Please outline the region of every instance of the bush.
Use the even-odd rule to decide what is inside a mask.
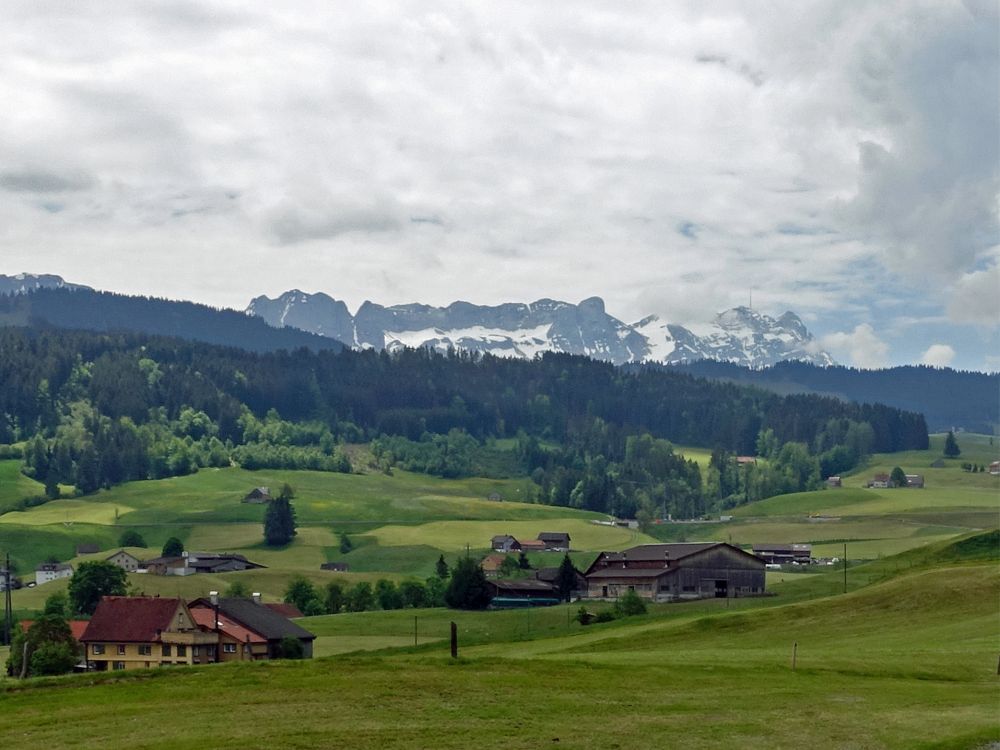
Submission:
[[[304,658],[304,649],[301,641],[297,638],[290,636],[286,636],[281,640],[279,648],[280,654],[280,658],[291,659],[300,659]]]
[[[644,614],[648,611],[646,603],[634,590],[630,590],[615,603],[614,608],[617,615],[624,617]]]
[[[161,555],[164,557],[176,557],[181,556],[184,550],[184,544],[176,537],[170,537],[165,543],[161,551]]]
[[[121,534],[118,543],[120,547],[135,547],[146,548],[147,544],[141,535],[136,530],[127,530]]]
[[[596,614],[592,622],[599,623],[604,623],[614,621],[616,618],[615,611],[608,609],[610,610],[604,610]]]

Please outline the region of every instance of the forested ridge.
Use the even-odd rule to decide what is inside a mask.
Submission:
[[[674,509],[683,513],[816,485],[821,474],[848,469],[867,453],[927,447],[927,431],[923,416],[880,405],[858,405],[820,396],[787,396],[673,372],[629,371],[581,357],[549,353],[531,362],[409,349],[401,352],[295,350],[264,354],[142,334],[0,328],[0,445],[25,441],[26,470],[48,485],[73,484],[82,492],[132,479],[187,473],[205,465],[281,466],[345,471],[351,468],[339,444],[370,441],[385,471],[397,464],[450,477],[468,473],[475,450],[493,438],[515,438],[517,464],[537,482],[539,500],[602,510]],[[668,442],[714,447],[713,466],[704,474],[675,454]],[[735,454],[758,454],[770,459],[767,466],[736,471]]]
[[[801,362],[783,362],[768,368],[756,370],[724,362],[704,360],[695,363],[669,366],[671,370],[706,378],[719,379],[766,388],[779,393],[798,392],[825,393],[858,402],[881,403],[924,414],[932,431],[944,431],[957,426],[969,431],[991,434],[1000,427],[1000,374],[964,371],[920,365],[909,365],[882,369],[866,370],[841,366],[821,367]]]

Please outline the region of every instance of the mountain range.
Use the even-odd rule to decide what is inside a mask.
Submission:
[[[647,362],[678,364],[710,359],[757,369],[790,360],[825,366],[836,364],[831,356],[819,348],[799,316],[788,311],[776,319],[744,306],[722,312],[709,323],[695,328],[672,324],[652,315],[630,325],[607,313],[603,300],[595,296],[574,304],[550,299],[486,306],[459,301],[442,308],[413,303],[388,307],[366,301],[353,317],[344,302],[322,293],[310,294],[293,289],[274,299],[264,296],[255,297],[246,309],[248,315],[259,317],[275,327],[295,328],[336,339],[356,349],[394,350],[404,347],[428,347],[442,351],[452,349],[527,359],[546,351],[583,355],[620,365]]]

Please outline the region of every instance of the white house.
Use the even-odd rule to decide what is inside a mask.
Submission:
[[[36,567],[36,585],[39,585],[62,578],[71,577],[73,574],[73,567],[68,563],[43,563]]]

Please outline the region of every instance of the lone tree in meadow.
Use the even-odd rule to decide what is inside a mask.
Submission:
[[[278,546],[288,544],[296,534],[296,523],[294,509],[290,501],[282,495],[270,502],[267,508],[264,521],[264,535],[267,545]]]
[[[126,572],[116,565],[103,561],[89,561],[80,563],[69,582],[67,591],[74,610],[81,614],[92,615],[102,596],[121,595],[126,595]]]
[[[184,550],[184,546],[180,539],[176,537],[171,537],[165,542],[161,552],[161,557],[177,557],[181,556]]]
[[[906,487],[908,483],[907,482],[905,471],[900,467],[898,466],[893,468],[890,477],[891,483],[896,487]]]
[[[946,437],[943,452],[946,457],[953,458],[957,457],[962,453],[955,438],[953,431],[949,431]]]
[[[144,548],[148,546],[142,536],[136,530],[127,530],[119,537],[119,546],[124,547],[137,547]]]

